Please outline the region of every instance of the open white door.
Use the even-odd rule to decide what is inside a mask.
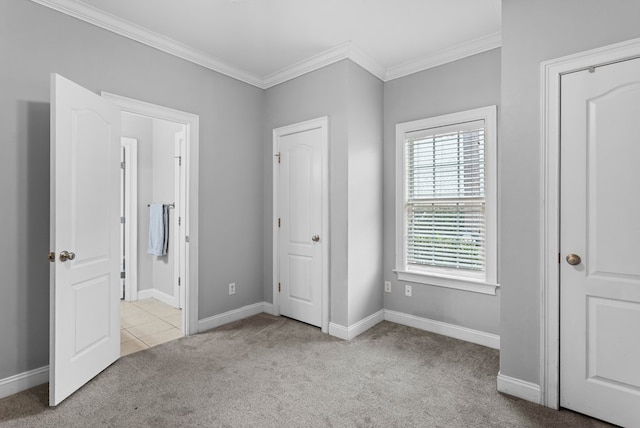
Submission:
[[[110,102],[58,75],[51,74],[51,214],[50,330],[50,405],[55,406],[116,360],[120,354],[119,309],[119,225],[120,191],[120,109]]]

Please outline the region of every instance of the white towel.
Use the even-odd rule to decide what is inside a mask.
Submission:
[[[147,253],[158,256],[162,256],[167,254],[168,244],[168,207],[162,204],[156,203],[152,203],[149,207],[149,234],[148,249]]]

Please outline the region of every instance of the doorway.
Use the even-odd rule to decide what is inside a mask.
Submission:
[[[640,178],[637,169],[640,153],[637,137],[640,130],[637,119],[640,109],[640,39],[631,41],[552,61],[543,64],[543,136],[545,152],[544,165],[544,283],[542,299],[542,355],[541,388],[543,404],[555,408],[564,407],[624,426],[633,425],[640,417],[640,373],[637,369],[640,347],[637,338],[640,331],[640,275],[637,262],[640,255],[637,245],[640,234],[637,224],[640,208],[636,185]]]
[[[166,142],[167,146],[173,145],[173,153],[172,162],[181,166],[179,174],[175,176],[173,191],[175,196],[175,201],[156,200],[152,202],[167,203],[176,203],[170,210],[171,218],[180,225],[179,239],[174,239],[168,246],[180,260],[177,272],[178,281],[174,281],[174,303],[164,302],[173,306],[181,306],[181,323],[183,336],[197,333],[198,319],[198,170],[199,132],[199,117],[193,114],[105,92],[101,92],[102,97],[113,102],[121,108],[123,118],[141,117],[152,120],[164,121],[165,126],[181,125],[169,136],[174,140]],[[148,202],[142,201],[138,194],[138,207],[142,206],[136,218],[148,218]],[[150,297],[158,299],[162,294],[151,292],[143,292],[141,296],[138,290],[137,300]],[[134,279],[140,284],[140,278],[133,274]],[[137,156],[140,157],[139,147]],[[144,247],[148,243],[144,240]],[[144,227],[139,225],[138,229]]]
[[[184,179],[182,172],[187,166],[184,161],[185,137],[184,124],[142,115],[123,112],[121,116],[121,137],[123,156],[121,164],[122,197],[121,222],[122,234],[121,277],[122,285],[121,320],[121,355],[126,355],[183,336],[181,311],[184,300],[182,289],[181,267],[185,262],[183,258],[185,241],[181,215],[185,188],[181,183]],[[165,239],[159,249],[151,244],[150,226],[154,208],[160,215],[160,222],[166,226],[159,229]]]
[[[323,332],[328,332],[328,260],[329,238],[328,209],[328,119],[324,117],[273,130],[274,158],[274,252],[274,312],[321,328]]]

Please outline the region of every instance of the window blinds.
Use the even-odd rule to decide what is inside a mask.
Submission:
[[[475,121],[461,124],[418,131],[406,134],[407,242],[407,264],[431,266],[477,271],[485,271],[485,179],[484,144],[485,126],[484,121]]]

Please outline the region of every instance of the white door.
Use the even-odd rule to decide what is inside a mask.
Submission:
[[[323,262],[323,252],[324,238],[322,228],[322,187],[323,181],[322,164],[324,129],[319,127],[309,129],[289,129],[289,133],[276,131],[277,149],[279,153],[278,178],[279,255],[280,313],[287,316],[315,326],[322,326]]]
[[[51,250],[55,258],[50,265],[50,405],[55,406],[116,360],[120,353],[119,308],[120,202],[120,109],[97,95],[54,73],[51,79]]]
[[[626,427],[640,427],[640,58],[596,68],[593,73],[587,70],[564,75],[561,82],[561,243],[560,296],[561,300],[560,361],[560,405]]]
[[[137,162],[137,151],[138,143],[137,139],[128,137],[121,137],[121,146],[124,153],[124,158],[121,164],[121,173],[123,177],[123,181],[121,198],[123,207],[121,211],[121,216],[125,219],[121,224],[121,230],[123,254],[122,268],[124,287],[124,299],[128,301],[134,301],[138,300],[137,293],[138,286],[137,281],[137,255],[138,251],[137,224],[138,213],[137,178],[138,173]]]
[[[185,129],[175,133],[174,154],[174,193],[175,197],[174,234],[174,271],[175,279],[174,294],[176,301],[176,307],[180,309],[184,308],[185,296],[185,287],[183,283],[183,277],[186,281],[186,266],[184,250],[185,242],[184,244],[185,234],[183,231],[182,218],[186,218],[184,209],[185,205],[186,183],[186,172],[182,165],[184,153],[186,134]]]

